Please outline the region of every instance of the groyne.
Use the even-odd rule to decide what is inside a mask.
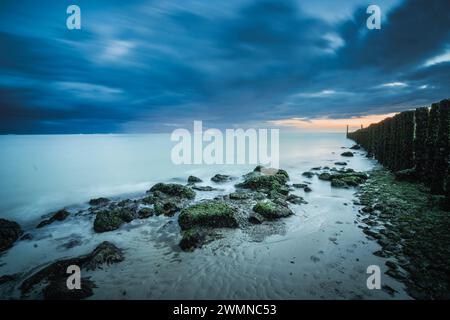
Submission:
[[[367,152],[369,157],[373,157],[378,160],[380,164],[404,177],[424,184],[429,187],[432,194],[446,195],[446,203],[450,204],[450,128],[450,100],[446,99],[427,107],[421,107],[414,110],[410,110],[399,113],[380,122],[347,134],[347,137],[353,140],[364,148]]]

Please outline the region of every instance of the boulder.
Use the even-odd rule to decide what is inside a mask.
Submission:
[[[312,178],[314,175],[314,173],[307,171],[305,172],[304,173],[303,171],[302,176],[304,176],[308,178]]]
[[[43,290],[43,295],[45,300],[79,300],[84,299],[93,295],[93,288],[96,288],[95,283],[90,280],[85,278],[81,278],[80,289],[74,289],[72,290],[68,289],[66,281],[67,281],[67,277],[63,277],[52,280]]]
[[[90,205],[93,206],[102,206],[108,204],[111,200],[107,198],[101,197],[99,198],[91,199],[89,202]]]
[[[166,195],[167,196],[174,197],[178,197],[184,199],[194,199],[195,197],[195,193],[191,188],[184,186],[180,184],[173,184],[157,183],[146,193],[154,193],[159,192]]]
[[[325,173],[321,173],[318,177],[320,180],[329,181],[331,180],[332,176],[330,173],[324,172]]]
[[[350,149],[355,150],[359,150],[362,148],[360,146],[355,144],[355,146],[354,144],[351,148],[350,146]]]
[[[341,152],[341,156],[346,157],[352,157],[354,156],[353,152],[347,151],[342,153]]]
[[[118,208],[111,210],[103,210],[98,212],[94,221],[94,231],[99,233],[116,230],[125,223],[131,222],[136,217],[134,212],[127,208]]]
[[[211,178],[211,181],[218,183],[222,183],[227,182],[232,180],[232,178],[228,175],[217,174]]]
[[[206,239],[206,233],[203,231],[197,228],[191,228],[193,229],[184,230],[182,233],[182,238],[179,244],[180,248],[184,251],[191,251],[202,246],[204,243]]]
[[[77,257],[57,261],[41,269],[29,277],[21,284],[20,289],[23,294],[30,292],[33,288],[35,286],[45,281],[54,286],[47,290],[50,297],[52,292],[60,292],[56,286],[56,282],[61,279],[67,279],[67,268],[72,265],[78,266],[82,269],[89,270],[93,270],[101,267],[102,265],[116,263],[123,261],[124,257],[121,249],[117,248],[114,244],[104,241],[99,245],[89,254]]]
[[[138,212],[138,218],[141,219],[145,219],[150,217],[154,215],[155,215],[155,210],[151,208],[145,207],[143,208],[141,208]]]
[[[70,214],[67,210],[63,209],[62,209],[53,214],[54,215],[50,218],[46,220],[41,221],[36,227],[37,228],[41,228],[50,224],[56,221],[62,221],[66,219]]]
[[[188,178],[187,182],[190,184],[199,183],[203,182],[200,178],[190,175]]]
[[[4,219],[0,219],[0,252],[4,251],[12,247],[13,243],[19,239],[19,238],[23,233],[23,232],[19,224],[15,222]]]
[[[178,218],[179,225],[183,231],[195,227],[201,227],[220,228],[224,227],[233,228],[239,226],[235,218],[235,209],[223,202],[222,201],[211,201],[207,201],[195,204],[182,210]]]
[[[253,208],[253,211],[259,214],[265,218],[269,220],[277,219],[285,217],[287,217],[293,214],[293,213],[289,208],[275,203],[269,200],[265,200],[267,201],[262,201],[257,203]]]

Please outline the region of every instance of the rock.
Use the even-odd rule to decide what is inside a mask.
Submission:
[[[4,284],[8,282],[16,281],[18,278],[20,274],[16,273],[18,274],[6,275],[0,276],[0,285]]]
[[[368,177],[365,173],[348,171],[348,168],[345,172],[339,173],[338,173],[331,175],[331,185],[334,187],[355,187],[366,181]]]
[[[267,201],[258,202],[253,208],[253,211],[259,214],[265,218],[270,220],[277,219],[290,216],[294,214],[293,213],[289,208],[275,203],[269,200]]]
[[[111,200],[107,198],[101,197],[99,198],[91,199],[89,202],[90,205],[93,206],[102,206],[108,204]]]
[[[253,224],[261,224],[265,220],[263,216],[255,212],[251,212],[248,218],[248,221]]]
[[[362,148],[358,145],[352,145],[354,146],[350,147],[350,149],[355,150],[359,150]]]
[[[27,233],[23,235],[20,239],[21,240],[26,240],[24,241],[28,240],[32,240],[33,238],[33,236],[29,233]]]
[[[292,194],[290,195],[286,198],[286,202],[287,201],[294,204],[304,204],[306,203],[302,197]]]
[[[67,268],[72,265],[80,266],[80,269],[93,270],[98,268],[105,264],[117,263],[123,261],[124,259],[122,251],[113,244],[109,242],[105,241],[98,246],[89,254],[73,258],[56,261],[38,271],[28,278],[21,284],[20,289],[23,294],[25,294],[32,290],[34,286],[44,281],[51,282],[49,283],[56,282],[60,279],[67,279]]]
[[[341,156],[346,157],[353,157],[354,155],[352,152],[348,151],[341,153]]]
[[[199,191],[207,192],[219,190],[216,188],[214,188],[210,186],[193,186],[192,189]]]
[[[303,183],[299,183],[301,184],[293,184],[292,186],[295,188],[303,189],[307,187],[308,187],[308,185]]]
[[[314,173],[307,171],[308,172],[304,172],[303,171],[302,176],[304,176],[308,178],[312,178],[314,175]]]
[[[69,212],[64,209],[57,211],[52,217],[46,220],[41,221],[36,227],[37,228],[41,228],[52,223],[56,221],[62,221],[66,219],[70,214]]]
[[[289,180],[289,176],[287,172],[288,171],[282,170],[284,169],[279,169],[276,173],[276,175],[281,175],[285,176],[287,180]]]
[[[23,233],[19,224],[15,222],[0,218],[0,252],[2,252],[12,247],[13,243],[19,239],[19,238]]]
[[[85,278],[81,278],[81,288],[72,290],[68,289],[66,281],[67,281],[67,277],[63,277],[61,278],[55,279],[43,289],[44,300],[80,300],[89,297],[93,295],[93,288],[96,288],[95,283]]]
[[[97,213],[94,223],[94,230],[99,233],[103,232],[112,231],[117,229],[123,224],[132,221],[135,217],[134,213],[130,209],[126,208],[118,208],[113,210],[104,210]]]
[[[178,218],[178,222],[182,230],[186,230],[195,227],[223,228],[224,227],[233,228],[239,226],[235,218],[235,209],[234,209],[225,203],[220,201],[205,201],[191,206],[182,210]]]
[[[288,180],[285,175],[281,174],[276,174],[272,175],[252,175],[248,176],[243,182],[236,185],[236,187],[260,191],[268,193],[273,190],[283,194],[289,193],[289,188],[285,185]]]
[[[172,216],[177,212],[181,210],[181,205],[178,201],[171,199],[167,199],[169,200],[162,201],[155,203],[154,208],[156,215],[159,215]]]
[[[191,189],[187,187],[180,184],[172,184],[156,183],[148,192],[147,190],[148,193],[153,192],[151,193],[159,192],[172,197],[178,197],[184,199],[194,199],[195,197],[195,192]]]
[[[310,187],[306,186],[304,189],[304,192],[308,193],[313,191],[312,190]]]
[[[314,167],[310,169],[313,171],[317,171],[323,169],[320,167]]]
[[[155,215],[155,210],[151,208],[145,207],[138,211],[138,218],[141,219],[145,219],[150,217],[154,215]]]
[[[70,249],[76,247],[76,246],[80,246],[82,243],[82,241],[78,239],[73,239],[63,244],[62,247],[66,249]]]
[[[108,265],[121,262],[124,258],[122,250],[117,247],[112,243],[107,241],[104,241],[93,250],[88,256],[86,260],[82,265],[84,269],[90,270],[94,270],[99,268],[104,264]]]
[[[256,172],[261,172],[262,170],[263,168],[264,170],[264,166],[260,165],[258,165],[258,167],[257,165],[253,171]]]
[[[250,198],[250,197],[249,193],[245,192],[235,192],[228,195],[231,200],[245,200]]]
[[[332,176],[330,173],[324,172],[325,173],[321,173],[318,177],[320,180],[329,181],[331,180]]]
[[[211,178],[211,181],[218,183],[222,183],[227,182],[232,180],[232,178],[228,175],[217,174]]]
[[[336,162],[333,164],[338,165],[345,166],[348,164],[345,162]]]
[[[188,178],[187,182],[190,184],[199,183],[203,182],[200,178],[190,175]]]
[[[205,241],[206,237],[206,233],[197,228],[191,228],[193,229],[184,230],[182,233],[182,238],[179,244],[180,248],[184,251],[192,251],[193,249],[201,247]]]

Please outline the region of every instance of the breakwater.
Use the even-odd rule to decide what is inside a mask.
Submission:
[[[354,132],[348,133],[347,137],[353,140],[364,148],[367,152],[369,157],[373,157],[378,160],[380,164],[402,176],[418,182],[422,182],[430,188],[432,194],[446,194],[450,204],[450,177],[449,173],[450,143],[450,100],[443,100],[437,103],[433,103],[430,107],[423,107],[402,112],[392,117],[387,118],[380,122],[358,130]]]

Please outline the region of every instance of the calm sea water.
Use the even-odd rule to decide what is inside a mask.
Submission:
[[[246,228],[220,230],[218,239],[193,252],[182,252],[178,245],[181,236],[176,217],[156,216],[146,219],[136,219],[113,232],[97,233],[92,228],[95,214],[75,214],[87,206],[87,201],[94,197],[105,196],[120,199],[141,195],[156,182],[167,181],[185,183],[188,175],[193,174],[205,180],[203,185],[215,185],[209,180],[216,172],[239,176],[253,169],[254,165],[227,166],[191,165],[177,166],[172,163],[170,155],[173,145],[169,135],[72,135],[50,136],[0,136],[0,215],[20,222],[25,232],[31,235],[32,239],[20,241],[0,256],[0,274],[20,274],[19,280],[0,287],[0,299],[21,298],[20,284],[34,272],[58,259],[77,256],[91,252],[101,241],[109,240],[124,250],[125,261],[97,271],[83,271],[98,285],[91,299],[379,299],[408,298],[401,283],[392,278],[383,277],[383,282],[399,292],[394,298],[382,290],[368,290],[366,268],[370,265],[378,265],[384,273],[386,259],[371,254],[381,248],[376,241],[368,240],[360,228],[363,223],[358,216],[359,205],[353,205],[355,189],[332,188],[329,182],[302,176],[302,172],[318,166],[333,166],[336,161],[348,161],[348,167],[358,170],[367,170],[376,165],[375,161],[366,158],[363,152],[356,152],[353,158],[345,159],[339,155],[353,143],[340,133],[280,133],[280,165],[290,174],[290,183],[308,182],[313,192],[307,193],[297,188],[291,192],[304,197],[308,204],[291,205],[294,215],[288,218]],[[40,229],[35,228],[41,216],[65,206],[72,214],[69,218]],[[196,201],[234,192],[236,180],[219,186],[219,190],[211,192],[197,192]],[[28,298],[42,298],[38,290]],[[66,247],[75,241],[78,245]]]
[[[0,136],[0,217],[14,219],[20,222],[25,222],[38,219],[42,215],[62,207],[84,203],[92,198],[102,196],[111,197],[144,192],[154,183],[173,179],[183,181],[189,174],[195,174],[207,180],[217,172],[239,175],[254,167],[254,165],[175,165],[171,160],[171,149],[177,143],[170,141],[170,134],[124,135],[114,135],[14,135]],[[352,144],[342,133],[282,133],[280,135],[280,166],[287,169],[308,170],[310,165],[330,165],[331,151]],[[355,163],[352,167],[357,169],[368,165],[363,163]]]

